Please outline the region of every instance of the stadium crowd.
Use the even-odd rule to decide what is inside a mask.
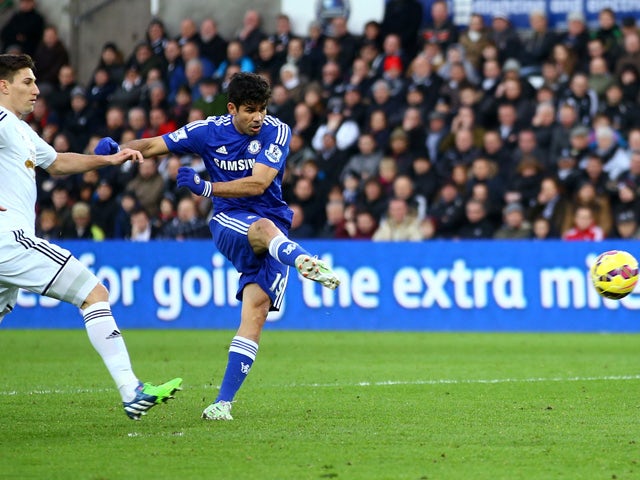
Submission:
[[[633,17],[618,20],[611,9],[600,10],[597,26],[589,28],[581,11],[568,14],[566,29],[551,30],[544,12],[530,12],[530,29],[516,30],[505,13],[496,12],[490,19],[473,14],[467,27],[454,26],[445,1],[432,2],[429,23],[423,25],[423,7],[416,0],[389,0],[382,21],[369,21],[361,32],[349,32],[346,18],[338,16],[309,24],[306,36],[294,36],[287,14],[278,15],[275,31],[264,31],[259,11],[249,10],[232,38],[220,36],[216,18],[182,19],[179,32],[169,32],[161,19],[152,19],[146,31],[146,41],[123,53],[115,41],[104,44],[88,85],[78,83],[65,46],[31,0],[4,24],[0,32],[4,52],[25,52],[34,56],[41,95],[28,121],[57,151],[91,152],[100,137],[109,136],[119,142],[168,133],[191,122],[226,113],[225,87],[236,71],[255,71],[270,79],[273,92],[268,111],[291,126],[292,136],[283,193],[295,215],[290,237],[387,240],[563,238],[567,240],[599,240],[605,238],[640,238],[640,32]],[[207,176],[201,158],[172,155],[62,179],[38,170],[37,234],[48,239],[127,239],[131,240],[209,238],[208,220],[212,213],[212,201],[176,187],[177,168],[187,164]]]

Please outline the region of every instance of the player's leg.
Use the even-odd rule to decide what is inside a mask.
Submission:
[[[119,389],[123,402],[132,401],[137,397],[140,383],[132,370],[127,349],[111,312],[106,288],[100,284],[99,279],[65,249],[20,231],[0,235],[0,265],[0,282],[70,303],[81,308],[87,333],[92,344],[101,357]],[[7,304],[6,309],[15,305],[15,299]],[[132,418],[138,419],[140,414],[127,414]]]
[[[214,402],[203,411],[202,418],[209,420],[232,420],[231,411],[231,404],[249,372],[256,357],[261,333],[271,305],[271,299],[257,283],[249,283],[243,288],[242,300],[241,323],[230,345],[227,364],[219,392]]]
[[[274,258],[285,265],[294,266],[303,277],[317,282],[330,289],[338,288],[340,282],[336,275],[325,262],[312,255],[298,243],[290,239],[269,219],[263,218],[252,224],[248,231],[248,236],[250,243],[257,254],[267,251]]]

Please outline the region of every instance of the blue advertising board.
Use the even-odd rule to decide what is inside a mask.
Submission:
[[[640,290],[619,301],[606,300],[597,295],[589,282],[588,267],[601,251],[617,248],[640,252],[638,242],[482,241],[399,243],[377,243],[365,241],[306,241],[305,245],[333,265],[343,283],[335,292],[322,288],[319,284],[301,279],[292,270],[282,311],[270,314],[268,329],[427,331],[640,332]],[[209,241],[130,243],[114,242],[69,242],[63,243],[109,287],[114,315],[122,328],[183,329],[236,329],[239,321],[240,305],[235,296],[238,278],[234,269]],[[76,307],[26,292],[21,292],[17,308],[0,323],[0,329],[51,328],[82,328],[83,322]]]

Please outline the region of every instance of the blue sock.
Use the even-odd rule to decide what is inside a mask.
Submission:
[[[215,401],[232,401],[237,393],[250,370],[250,368],[254,361],[258,350],[258,344],[248,339],[239,336],[235,336],[232,341],[229,350],[228,362],[219,393]]]
[[[290,266],[295,266],[295,260],[300,254],[312,256],[308,252],[297,243],[289,239],[283,235],[278,235],[272,239],[269,245],[269,254],[281,263]]]

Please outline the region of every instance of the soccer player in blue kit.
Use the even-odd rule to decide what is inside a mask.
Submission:
[[[266,109],[271,93],[269,83],[256,73],[237,73],[228,85],[228,114],[193,122],[169,134],[129,142],[122,147],[137,150],[146,158],[169,153],[192,153],[202,156],[211,181],[202,180],[192,168],[180,167],[177,178],[178,186],[188,188],[195,194],[212,198],[214,210],[210,228],[217,247],[241,274],[237,296],[242,302],[241,322],[229,348],[228,362],[219,393],[215,401],[204,410],[202,417],[209,420],[232,420],[231,403],[249,371],[257,353],[260,336],[269,311],[280,309],[288,279],[289,266],[294,266],[303,277],[317,282],[330,289],[338,288],[340,281],[330,267],[286,236],[291,225],[292,213],[283,199],[281,186],[291,135],[290,127],[266,113]],[[113,153],[120,149],[112,139],[105,137],[96,146],[96,153]]]

